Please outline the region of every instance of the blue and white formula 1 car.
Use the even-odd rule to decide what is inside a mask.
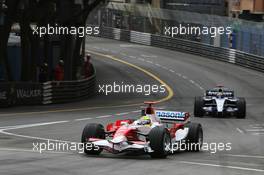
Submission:
[[[197,117],[202,117],[206,115],[221,117],[230,116],[235,116],[238,118],[245,118],[246,116],[246,103],[245,98],[240,98],[234,97],[234,91],[228,89],[223,87],[224,86],[217,86],[217,87],[210,90],[206,90],[204,97],[195,97],[194,110],[194,116]]]

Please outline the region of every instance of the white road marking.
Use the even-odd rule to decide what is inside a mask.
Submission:
[[[200,85],[198,83],[194,82],[195,86],[197,86],[199,89],[204,90],[204,88]]]
[[[138,113],[142,111],[140,110],[134,110],[136,111],[131,111],[131,113]]]
[[[190,81],[190,83],[194,84],[196,83],[192,80],[188,80]]]
[[[236,128],[236,130],[240,133],[244,134],[244,133],[240,128]]]
[[[259,126],[253,126],[250,128],[257,129],[263,129],[263,127]]]
[[[202,163],[196,162],[182,161],[178,161],[181,163],[193,165],[207,166],[216,167],[223,168],[234,169],[238,170],[251,171],[260,172],[264,172],[264,169],[260,169],[248,168],[244,167],[232,166],[225,165],[213,164]]]
[[[111,115],[103,115],[105,116],[102,116],[94,117],[98,119],[103,118],[107,118],[113,116]]]
[[[246,131],[251,132],[264,132],[264,128],[260,129],[246,129]]]
[[[162,110],[166,109],[166,107],[157,107],[156,109]]]
[[[189,80],[190,82],[191,83],[198,87],[200,90],[204,90],[205,89],[193,80]],[[166,67],[161,65],[157,63],[155,65],[162,68],[166,70],[169,70],[170,72],[175,73],[175,71]],[[178,74],[178,76],[183,78],[184,79],[188,80],[189,79],[185,76],[179,73],[176,73],[177,76]],[[151,61],[145,61],[152,64],[154,63]]]
[[[128,56],[131,58],[135,59],[137,57],[133,56]]]
[[[198,83],[194,82],[194,85],[198,87],[200,86]]]
[[[236,157],[247,158],[251,158],[264,159],[264,156],[260,156],[246,155],[242,155],[228,154],[224,154],[225,156]]]
[[[40,140],[51,141],[56,142],[71,143],[76,144],[77,142],[66,141],[64,140],[53,139],[38,137],[25,135],[12,133],[11,132],[7,132],[7,130],[18,129],[33,127],[40,126],[56,124],[65,123],[70,121],[59,121],[51,122],[39,123],[23,125],[7,126],[1,127],[0,132],[2,134],[18,137],[27,138],[27,139]],[[97,117],[95,118],[105,118],[113,116],[111,115],[106,115]],[[81,119],[75,119],[75,121],[79,120],[83,120],[87,119],[88,120],[93,118],[83,118]],[[125,112],[127,113],[123,113],[124,114],[128,114],[131,112]],[[137,111],[131,111],[134,112],[140,112],[139,110]],[[123,114],[121,113],[120,113],[121,116]]]
[[[0,131],[10,130],[17,129],[27,128],[31,127],[42,126],[56,124],[65,123],[70,121],[56,121],[54,122],[50,122],[40,123],[30,124],[20,125],[10,126],[2,127],[2,129]]]
[[[81,118],[73,120],[75,121],[81,121],[93,119],[91,118],[87,117],[89,118]]]
[[[102,48],[102,50],[108,52],[110,50],[108,49]]]
[[[121,44],[120,47],[133,47],[135,45],[127,44]]]
[[[182,77],[182,74],[178,73],[176,73],[177,76]]]
[[[148,60],[149,61],[145,61],[148,63],[153,64],[153,62]]]
[[[124,113],[120,113],[114,114],[119,116],[122,115],[126,115],[130,113],[128,112],[122,112]]]
[[[263,126],[264,128],[264,124],[253,124],[249,125],[250,127],[259,126],[259,127]]]
[[[130,44],[121,44],[120,47],[138,47],[142,48],[145,47],[149,47],[144,45]]]
[[[14,151],[27,152],[36,152],[34,150],[28,149],[30,150],[23,149],[9,148],[0,148],[0,151]]]
[[[54,139],[50,139],[38,137],[30,136],[18,134],[7,132],[2,130],[1,132],[0,130],[0,133],[12,136],[25,138],[37,140],[42,140],[49,141],[47,140],[55,142],[72,143],[77,143],[75,142],[66,141]]]
[[[252,133],[252,135],[264,135],[264,133]]]
[[[32,149],[33,150],[29,149],[25,149],[13,148],[0,148],[0,151],[9,151],[24,152],[28,152],[41,154],[40,153],[39,151],[35,151]],[[58,151],[60,152],[56,151],[42,151],[41,155],[42,154],[44,153],[48,153],[55,154],[53,153],[58,154],[73,154],[73,152],[68,152]]]
[[[141,55],[142,57],[153,58],[157,58],[157,56],[155,55],[143,55],[145,54]]]

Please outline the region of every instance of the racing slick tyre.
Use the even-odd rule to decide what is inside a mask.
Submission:
[[[90,139],[88,138],[96,138],[105,139],[105,133],[103,125],[94,123],[90,123],[85,126],[85,127],[82,134],[82,143],[84,143],[84,151],[86,154],[95,155],[99,155],[102,151],[102,149],[93,145],[86,145],[91,143],[86,142]]]
[[[171,138],[169,132],[163,127],[155,127],[150,131],[149,136],[150,145],[151,149],[155,152],[151,152],[150,155],[153,158],[166,158],[167,156],[170,152],[171,142]]]
[[[204,113],[203,110],[204,102],[202,97],[195,97],[194,108],[194,116],[197,117],[203,117]]]
[[[203,144],[203,130],[201,124],[197,123],[189,123],[185,126],[189,128],[188,134],[186,138],[185,146],[186,148],[185,150],[187,151],[196,152],[200,151]]]
[[[238,111],[237,112],[237,116],[235,117],[243,119],[246,117],[246,103],[245,98],[238,98],[237,105]]]

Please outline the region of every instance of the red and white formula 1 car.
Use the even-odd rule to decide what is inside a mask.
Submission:
[[[132,120],[128,119],[124,120],[118,120],[113,123],[109,123],[106,127],[106,132],[102,124],[91,123],[87,124],[84,129],[82,135],[82,143],[84,143],[84,149],[86,154],[98,155],[104,150],[115,154],[119,153],[135,151],[142,151],[154,158],[166,158],[167,155],[173,152],[175,145],[179,143],[184,144],[189,151],[198,151],[201,149],[203,142],[203,132],[201,124],[189,122],[190,113],[186,112],[163,111],[155,110],[152,106],[153,102],[144,102],[148,104],[139,120]]]

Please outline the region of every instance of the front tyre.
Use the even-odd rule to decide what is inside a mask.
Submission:
[[[155,152],[150,153],[150,156],[153,158],[166,158],[169,153],[170,153],[171,143],[171,138],[169,132],[163,127],[155,127],[150,131],[149,136],[150,145],[151,149]]]
[[[188,134],[186,138],[186,150],[188,151],[195,152],[199,152],[201,150],[203,143],[203,130],[201,124],[197,123],[189,123],[185,126],[189,128]]]
[[[246,103],[245,98],[238,98],[237,105],[238,110],[237,113],[237,118],[244,119],[246,116]]]
[[[195,97],[194,108],[194,116],[197,117],[203,117],[204,113],[203,109],[204,105],[204,101],[202,97]]]
[[[102,149],[93,145],[87,141],[91,138],[96,138],[105,139],[105,133],[103,125],[94,123],[90,123],[86,125],[83,131],[81,140],[84,145],[84,151],[86,154],[93,155],[99,155],[102,151]]]

